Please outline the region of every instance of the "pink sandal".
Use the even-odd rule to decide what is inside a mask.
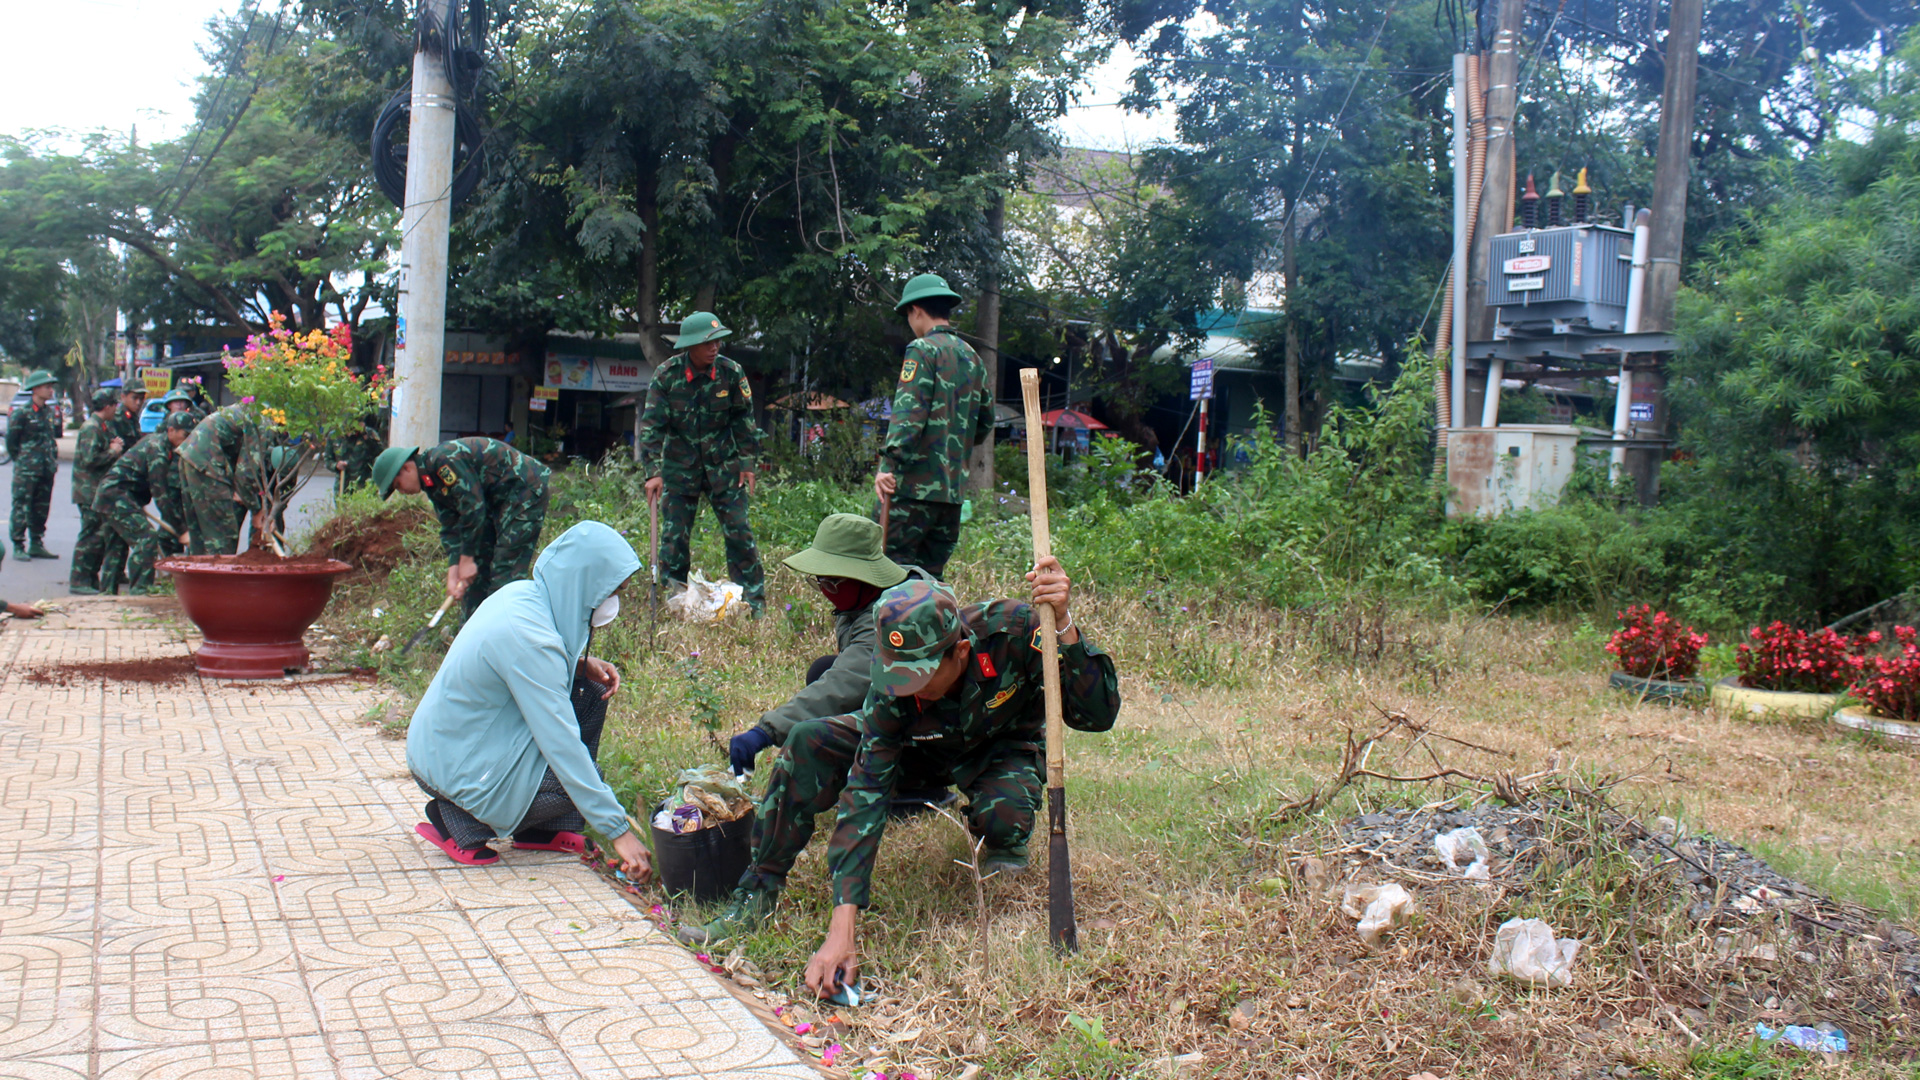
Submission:
[[[579,833],[564,831],[553,832],[551,839],[545,842],[532,842],[522,841],[516,836],[514,840],[514,849],[521,850],[551,851],[582,854],[586,851],[588,844],[587,838]]]
[[[423,822],[416,825],[416,832],[439,848],[450,858],[458,863],[473,866],[482,866],[491,865],[499,861],[500,856],[489,847],[483,845],[476,849],[464,849],[457,846],[449,839],[445,837],[430,823]]]

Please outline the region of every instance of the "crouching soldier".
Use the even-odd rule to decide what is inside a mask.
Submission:
[[[253,512],[253,543],[265,544],[264,495],[262,488],[269,452],[282,440],[257,413],[254,406],[243,403],[222,407],[194,426],[178,451],[180,483],[191,516],[191,550],[193,554],[236,554],[243,520],[249,512]]]
[[[945,585],[912,579],[883,593],[875,609],[876,645],[871,692],[860,712],[796,723],[777,759],[754,825],[752,861],[724,914],[701,928],[683,927],[682,937],[711,944],[756,930],[771,911],[795,859],[812,837],[814,816],[836,806],[838,819],[827,854],[835,906],[827,939],[807,966],[806,984],[822,997],[858,977],[857,913],[869,903],[872,870],[895,788],[904,776],[938,776],[958,786],[967,799],[967,826],[984,844],[983,873],[1016,873],[1024,869],[1043,784],[1045,718],[1039,617],[1027,602],[1005,599],[961,608]],[[1116,720],[1120,699],[1114,663],[1071,621],[1069,579],[1050,555],[1029,574],[1033,604],[1050,603],[1055,608],[1066,724],[1082,731],[1107,731]]]
[[[396,489],[405,494],[426,494],[436,510],[448,564],[446,595],[462,600],[465,613],[470,616],[493,590],[528,576],[548,508],[550,469],[495,438],[466,437],[428,448],[395,445],[380,453],[373,464],[372,479],[383,500]]]
[[[143,509],[151,500],[167,520],[181,520],[181,494],[174,456],[196,423],[186,412],[167,415],[156,437],[144,439],[122,454],[102,481],[92,511],[129,551],[127,563],[131,595],[146,595],[153,585],[154,565],[160,551],[160,536]]]
[[[72,496],[82,522],[69,575],[69,592],[74,595],[91,595],[114,591],[128,551],[94,511],[94,501],[105,475],[127,446],[116,432],[114,422],[119,406],[112,390],[97,390],[89,401],[92,414],[77,434],[71,480]]]

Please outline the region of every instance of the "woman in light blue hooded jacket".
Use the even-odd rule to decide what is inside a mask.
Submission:
[[[500,860],[487,842],[503,832],[512,835],[519,849],[583,851],[587,824],[610,838],[628,876],[640,881],[651,873],[648,855],[620,803],[601,776],[595,760],[607,701],[619,687],[619,674],[610,663],[586,655],[593,627],[606,625],[618,614],[618,591],[642,565],[629,543],[604,523],[583,521],[566,531],[540,554],[530,581],[513,582],[489,596],[460,631],[413,716],[407,736],[407,761],[412,775],[431,799],[417,831],[459,863],[484,866]]]

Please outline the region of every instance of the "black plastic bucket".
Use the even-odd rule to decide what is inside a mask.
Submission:
[[[711,903],[728,897],[750,864],[754,814],[751,810],[740,819],[690,833],[676,833],[652,827],[656,872],[662,887],[667,893],[687,895],[696,902]]]

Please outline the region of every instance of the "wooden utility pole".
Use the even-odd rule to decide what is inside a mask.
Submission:
[[[1487,65],[1486,110],[1487,141],[1484,180],[1471,251],[1466,302],[1468,341],[1491,340],[1495,313],[1486,306],[1491,239],[1511,228],[1514,167],[1513,125],[1516,108],[1520,41],[1525,19],[1526,0],[1500,0],[1498,26]]]
[[[1641,327],[1644,332],[1672,331],[1688,194],[1698,55],[1702,30],[1703,0],[1671,0],[1669,29],[1665,44],[1665,73],[1649,236],[1650,259]]]

